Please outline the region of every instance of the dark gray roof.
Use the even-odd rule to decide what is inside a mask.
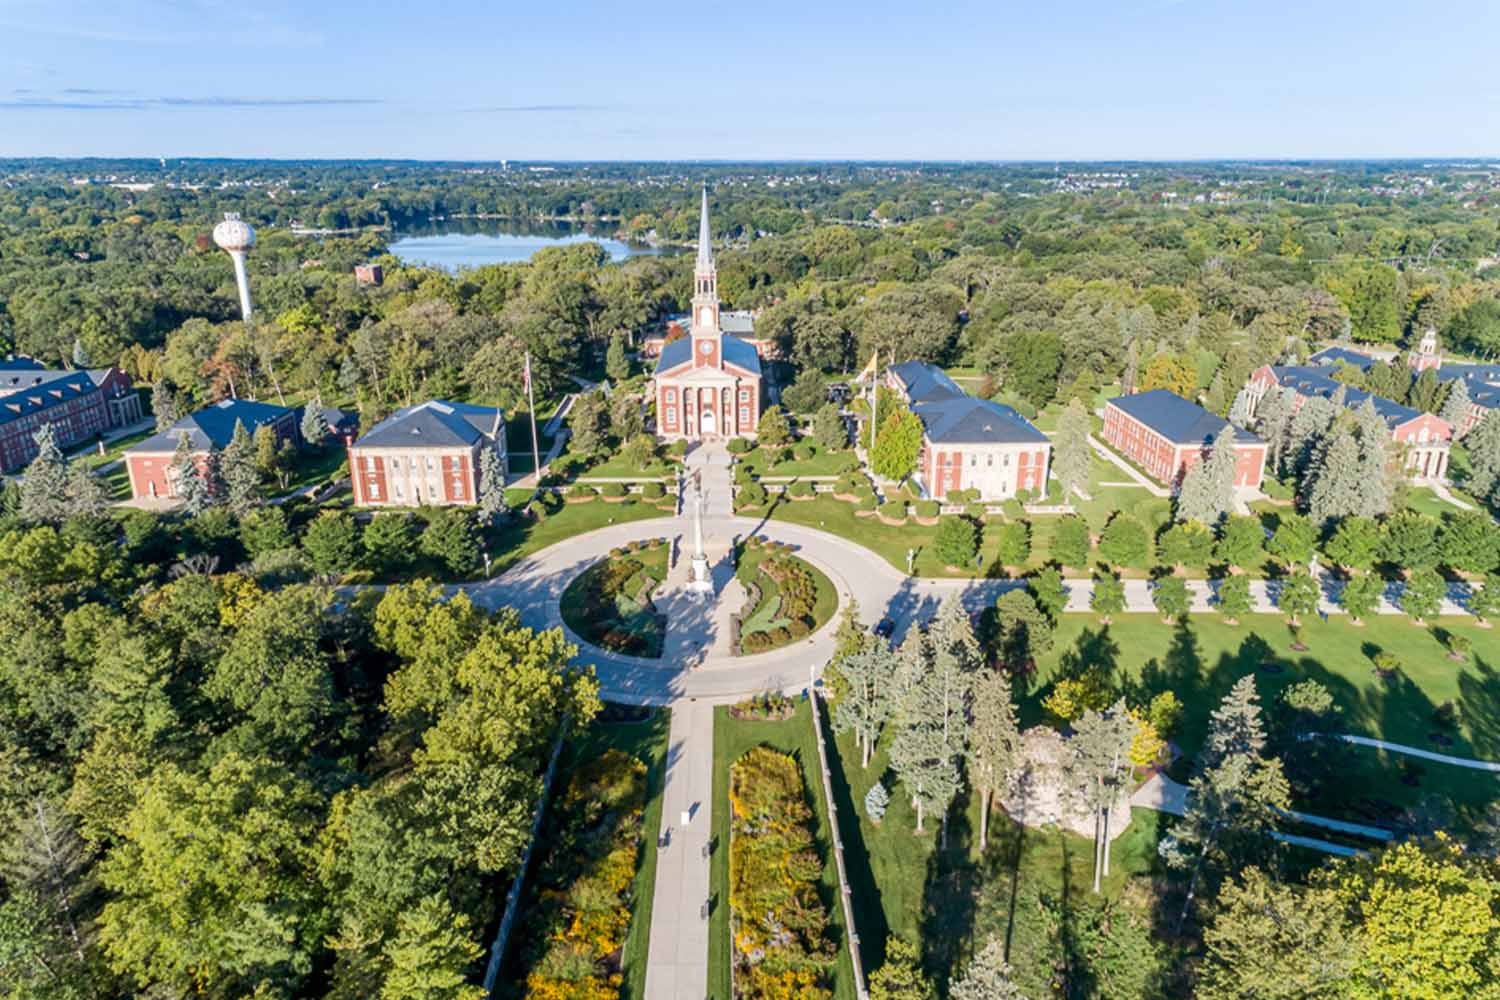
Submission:
[[[1488,364],[1446,364],[1437,369],[1439,380],[1444,382],[1462,379],[1465,383],[1472,403],[1489,409],[1500,408],[1500,365]]]
[[[1358,409],[1367,398],[1373,400],[1375,409],[1389,428],[1393,429],[1423,415],[1422,411],[1411,408],[1352,386],[1347,386],[1330,377],[1326,367],[1297,366],[1275,366],[1271,369],[1280,385],[1291,389],[1301,396],[1318,396],[1331,399],[1342,386],[1345,390],[1345,408]]]
[[[944,372],[936,366],[922,361],[909,361],[892,365],[889,370],[901,384],[909,400],[914,404],[966,397],[966,393]]]
[[[247,432],[252,433],[261,425],[271,423],[293,412],[290,408],[251,400],[226,399],[181,418],[165,431],[156,434],[126,449],[126,453],[135,452],[157,453],[175,451],[182,433],[187,433],[191,448],[196,451],[225,448],[232,439],[236,423],[243,423]]]
[[[927,439],[936,444],[979,444],[1048,443],[1048,438],[1010,406],[964,395],[953,398],[944,398],[915,405],[912,410],[922,421]]]
[[[483,437],[494,441],[497,431],[503,434],[503,412],[500,408],[433,400],[397,411],[364,434],[355,442],[355,446],[402,447],[428,447],[473,446]]]
[[[1140,393],[1112,398],[1109,403],[1153,430],[1174,444],[1203,445],[1210,444],[1229,422],[1192,402],[1164,389],[1156,389]],[[1250,431],[1235,427],[1236,443],[1259,443],[1260,439]]]
[[[46,367],[39,361],[26,355],[10,355],[0,360],[0,370],[8,371],[13,370],[40,370]]]
[[[726,362],[756,375],[761,373],[760,359],[755,346],[737,337],[721,334],[721,355]],[[656,372],[660,373],[690,361],[692,349],[692,337],[683,337],[665,344],[658,358]]]
[[[98,385],[90,373],[83,371],[62,372],[28,369],[23,371],[7,370],[0,372],[0,424],[8,423],[82,397],[97,390]],[[21,376],[18,380],[12,381],[15,376]]]
[[[1376,359],[1366,354],[1350,349],[1337,346],[1326,348],[1311,355],[1308,359],[1309,365],[1335,367],[1341,361],[1362,371],[1367,371],[1378,363]]]

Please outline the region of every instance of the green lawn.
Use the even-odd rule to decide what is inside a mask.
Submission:
[[[1440,518],[1447,514],[1459,513],[1460,508],[1437,495],[1430,487],[1412,487],[1407,494],[1406,507],[1417,512]]]
[[[866,974],[882,964],[888,935],[920,944],[929,974],[945,981],[995,934],[1010,942],[1010,963],[1034,978],[1045,961],[1041,953],[1050,937],[1033,915],[1039,893],[1060,901],[1065,913],[1073,900],[1090,899],[1092,844],[1086,839],[1059,831],[1031,830],[1013,823],[997,808],[991,816],[987,851],[978,850],[978,798],[964,793],[950,813],[946,849],[941,844],[941,824],[929,817],[924,833],[915,833],[915,812],[890,772],[886,747],[879,747],[868,769],[860,769],[860,756],[849,734],[843,734],[829,745],[835,799]],[[1140,876],[1155,869],[1160,816],[1150,811],[1134,810],[1130,827],[1111,846],[1111,873],[1104,886],[1105,897],[1122,908],[1127,919],[1144,921]],[[871,823],[863,806],[866,791],[880,779],[893,794],[883,822]]]
[[[595,478],[620,478],[631,477],[647,480],[661,481],[664,477],[674,474],[678,467],[677,463],[669,461],[664,458],[658,458],[643,467],[628,463],[622,455],[615,453],[604,460],[578,471],[576,478],[582,479]]]
[[[1337,729],[1460,756],[1500,761],[1500,633],[1474,626],[1469,619],[1444,619],[1421,628],[1398,616],[1374,616],[1361,628],[1340,617],[1306,619],[1301,632],[1307,652],[1292,651],[1289,634],[1280,616],[1252,615],[1233,628],[1213,614],[1191,615],[1186,627],[1166,627],[1154,614],[1121,615],[1105,628],[1091,614],[1064,615],[1052,651],[1042,658],[1026,692],[1018,692],[1024,725],[1043,721],[1042,700],[1057,677],[1087,663],[1106,670],[1132,704],[1143,704],[1159,691],[1172,690],[1186,707],[1174,741],[1190,755],[1200,746],[1212,709],[1237,679],[1253,671],[1267,712],[1273,711],[1282,690],[1309,678],[1327,686],[1340,710]],[[1330,815],[1359,819],[1359,798],[1375,797],[1406,806],[1430,792],[1451,802],[1463,817],[1500,795],[1500,776],[1427,761],[1418,788],[1401,784],[1399,762],[1375,751],[1351,749],[1350,774],[1331,800],[1311,804]],[[1448,658],[1434,631],[1447,629],[1472,639],[1474,652],[1462,665]],[[1429,737],[1442,730],[1433,713],[1446,702],[1457,708],[1458,726],[1448,733],[1452,747],[1438,746]],[[1380,650],[1396,655],[1403,665],[1398,676],[1386,681],[1375,674],[1371,657]]]
[[[757,631],[769,630],[787,623],[776,614],[781,602],[777,584],[769,576],[759,571],[759,566],[770,553],[760,546],[742,546],[735,574],[744,583],[754,582],[760,588],[760,599],[755,609],[745,616],[741,636]],[[838,610],[838,591],[825,574],[804,560],[792,556],[812,577],[816,591],[813,615],[815,623],[811,631],[815,633],[827,623]],[[792,639],[780,646],[788,645],[802,639]]]
[[[560,541],[615,523],[622,523],[669,516],[671,510],[645,503],[609,503],[596,500],[591,502],[563,505],[556,511],[538,521],[524,516],[512,517],[493,532],[489,551],[492,558],[491,575],[497,575],[534,553]]]
[[[70,458],[83,458],[92,469],[120,458],[126,449],[154,435],[154,427],[142,431],[116,439],[108,443],[103,454],[99,454],[97,441],[74,449],[67,453]]]
[[[830,914],[829,928],[839,942],[839,956],[834,983],[834,996],[840,1000],[855,1000],[853,973],[845,942],[842,909],[839,903],[837,876],[831,849],[831,830],[822,793],[810,706],[802,700],[792,718],[782,722],[744,722],[733,719],[724,705],[715,709],[713,796],[713,860],[710,876],[711,913],[709,951],[709,997],[713,1000],[730,1000],[730,936],[728,894],[729,766],[750,749],[763,744],[796,756],[801,765],[804,782],[818,822],[817,836],[823,859],[822,899]],[[846,860],[850,848],[846,841]]]
[[[283,487],[278,484],[266,487],[266,492],[273,495],[283,495],[311,485],[321,485],[340,475],[347,475],[347,451],[341,446],[335,444],[316,448],[299,449],[287,484]]]
[[[569,762],[591,759],[607,749],[618,749],[631,754],[646,763],[648,768],[647,801],[642,820],[643,845],[632,891],[633,903],[631,921],[622,956],[623,985],[622,996],[628,1000],[645,1000],[645,980],[657,853],[657,835],[661,826],[662,795],[667,757],[670,711],[660,708],[645,722],[611,723],[597,720],[569,747]]]
[[[772,465],[769,460],[772,449],[757,447],[739,458],[739,462],[758,476],[787,477],[822,476],[838,476],[848,464],[851,452],[847,450],[831,452],[809,439],[804,439],[798,446],[811,448],[814,454],[804,461],[793,458]],[[775,450],[791,456],[791,446]]]
[[[635,600],[650,580],[652,588],[664,580],[668,570],[670,544],[657,544],[621,557],[638,563],[640,567],[616,594],[605,595],[604,607],[595,606],[585,598],[591,582],[617,560],[612,555],[601,559],[570,582],[560,599],[560,613],[565,623],[577,634],[596,644],[650,658],[660,657],[664,633],[659,618],[647,599],[644,603]],[[612,647],[601,639],[605,630],[628,633],[643,646],[639,649],[628,648],[625,642]],[[613,606],[605,603],[612,598]]]

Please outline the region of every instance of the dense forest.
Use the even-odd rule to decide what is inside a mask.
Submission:
[[[357,405],[367,424],[400,406],[435,397],[521,405],[521,357],[533,357],[539,398],[554,399],[572,374],[604,372],[607,347],[645,335],[690,297],[690,260],[649,255],[614,264],[596,243],[547,248],[528,262],[450,273],[401,265],[386,249],[400,227],[444,215],[587,219],[635,238],[681,243],[697,231],[697,184],[708,182],[726,305],[753,311],[794,372],[824,375],[859,368],[872,352],[975,369],[988,393],[1028,411],[1115,385],[1172,387],[1225,414],[1253,368],[1341,339],[1398,351],[1432,327],[1448,351],[1487,357],[1500,349],[1500,173],[1461,164],[941,165],[651,165],[0,161],[0,339],[6,350],[62,365],[118,365],[180,407],[234,395]],[[532,634],[509,609],[492,614],[419,582],[353,600],[319,576],[287,583],[268,565],[234,567],[255,548],[225,517],[77,516],[37,525],[6,508],[0,533],[0,996],[58,1000],[104,996],[462,998],[523,843],[559,718],[583,725],[599,708],[593,680],[563,669],[571,654],[558,633]],[[1317,881],[1306,891],[1247,885],[1206,941],[1231,997],[1236,962],[1275,984],[1264,958],[1319,928],[1279,929],[1257,892],[1280,908],[1342,887]],[[224,211],[238,211],[260,231],[250,262],[258,322],[240,323],[231,269],[208,235]],[[354,265],[381,262],[383,284],[357,284]]]

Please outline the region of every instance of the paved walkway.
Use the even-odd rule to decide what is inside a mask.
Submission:
[[[1420,480],[1418,485],[1424,485],[1432,489],[1435,494],[1448,503],[1463,511],[1472,511],[1476,509],[1473,504],[1460,499],[1451,492],[1446,483],[1438,480]]]
[[[1124,471],[1134,484],[1145,488],[1157,497],[1166,497],[1170,495],[1168,490],[1143,475],[1090,433],[1089,441],[1096,453],[1102,458]]]
[[[681,701],[673,705],[663,799],[662,829],[665,845],[659,840],[644,994],[652,1000],[702,1000],[707,995],[709,923],[707,917],[711,856],[708,850],[712,826],[713,707],[704,702]]]

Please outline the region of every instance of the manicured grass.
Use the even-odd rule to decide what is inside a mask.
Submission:
[[[830,911],[829,932],[838,936],[839,956],[833,983],[834,996],[840,1000],[855,1000],[852,968],[845,943],[842,911],[839,901],[837,875],[831,851],[831,829],[822,793],[810,705],[801,700],[793,717],[783,722],[742,722],[731,717],[726,706],[715,708],[713,795],[713,861],[710,872],[711,907],[709,953],[709,1000],[731,1000],[728,846],[729,830],[729,766],[750,749],[763,744],[797,757],[817,820],[817,840],[823,857],[822,900]]]
[[[338,475],[342,469],[346,474],[347,451],[340,445],[331,444],[318,448],[310,448],[299,450],[287,483],[283,488],[279,483],[267,485],[264,491],[269,495],[283,495],[313,484],[321,485]]]
[[[594,722],[569,748],[569,761],[574,765],[579,761],[592,759],[604,750],[612,748],[624,751],[643,761],[648,767],[647,799],[642,821],[643,844],[632,892],[633,903],[631,921],[622,954],[623,996],[629,1000],[644,1000],[657,851],[657,835],[661,825],[662,797],[669,740],[670,711],[662,708],[645,722],[625,723]]]
[[[608,525],[668,516],[670,511],[647,503],[607,503],[597,500],[589,503],[567,504],[537,521],[525,516],[512,517],[494,531],[490,551],[492,559],[491,575],[497,575],[534,553],[555,543]]]
[[[942,846],[941,823],[929,816],[924,833],[915,833],[915,811],[891,773],[886,744],[879,747],[867,769],[860,769],[860,753],[847,732],[829,744],[836,809],[850,881],[861,951],[867,975],[882,964],[888,935],[920,945],[928,972],[945,981],[994,934],[1010,942],[1011,964],[1041,963],[1038,927],[1023,918],[1025,900],[1039,893],[1066,900],[1090,898],[1093,846],[1089,840],[1062,831],[1026,829],[995,808],[990,818],[988,850],[978,851],[978,796],[962,793],[949,814],[946,847]],[[1133,879],[1155,870],[1161,816],[1147,810],[1133,810],[1131,826],[1111,845],[1111,872],[1104,884],[1104,896],[1139,920],[1143,893],[1126,893]],[[883,780],[892,798],[882,823],[871,823],[863,806],[865,794],[877,780]]]
[[[776,582],[759,570],[759,566],[771,553],[759,546],[743,546],[739,555],[736,574],[742,582],[754,582],[760,590],[760,600],[751,613],[745,615],[742,636],[750,633],[752,621],[766,619],[761,626],[768,630],[778,621],[785,622],[774,616],[769,617],[771,603],[781,601]],[[814,624],[809,634],[815,633],[827,623],[838,610],[838,592],[825,573],[803,560],[791,555],[793,560],[810,574],[816,590],[813,611]],[[802,639],[794,638],[780,646],[788,645]],[[773,646],[757,652],[765,652],[780,647]]]
[[[1398,616],[1372,616],[1362,628],[1339,616],[1305,619],[1300,635],[1307,651],[1294,652],[1283,620],[1277,615],[1250,615],[1234,628],[1212,614],[1191,615],[1185,627],[1167,627],[1153,614],[1121,614],[1106,628],[1091,614],[1064,615],[1052,650],[1042,658],[1025,692],[1018,691],[1024,725],[1043,721],[1041,702],[1057,677],[1086,664],[1105,670],[1132,704],[1144,704],[1158,691],[1173,690],[1185,707],[1175,742],[1189,755],[1201,745],[1211,711],[1236,680],[1253,672],[1267,713],[1274,713],[1282,690],[1309,678],[1328,688],[1340,710],[1336,731],[1370,736],[1463,757],[1500,760],[1500,632],[1475,627],[1468,618],[1443,619],[1421,628]],[[1339,790],[1339,800],[1316,804],[1337,817],[1363,797],[1375,797],[1407,806],[1429,791],[1450,800],[1463,815],[1500,796],[1500,776],[1426,761],[1420,788],[1402,785],[1396,761],[1374,751],[1355,751],[1356,770]],[[1441,629],[1463,635],[1474,643],[1468,663],[1449,660],[1434,631]],[[1371,656],[1384,650],[1401,661],[1400,675],[1385,681],[1375,674]],[[1433,715],[1443,703],[1453,703],[1458,713],[1457,729],[1443,730]],[[1429,737],[1443,731],[1452,739],[1451,747],[1438,746]]]
[[[665,477],[675,472],[678,464],[660,457],[644,466],[631,464],[620,454],[616,452],[603,461],[578,470],[576,478],[615,478],[634,477],[639,479],[660,481]]]
[[[103,455],[99,454],[97,442],[74,448],[66,454],[71,459],[82,458],[92,469],[120,458],[126,449],[154,435],[154,427],[107,442]]]
[[[577,634],[597,644],[651,658],[659,657],[664,636],[661,621],[649,604],[649,593],[644,604],[635,599],[650,578],[653,588],[664,580],[668,570],[669,544],[656,544],[621,557],[607,556],[594,564],[569,583],[560,600],[560,613],[565,623]],[[586,596],[601,574],[607,573],[622,559],[631,560],[640,567],[629,580],[617,580],[623,587],[614,593],[600,595],[602,607],[596,606]],[[617,630],[635,637],[612,647],[599,639],[610,639],[604,633]],[[640,643],[640,649],[633,648],[632,643]]]
[[[1421,513],[1440,518],[1447,514],[1459,513],[1460,508],[1439,496],[1429,487],[1412,487],[1408,493],[1406,503],[1407,508]]]
[[[805,439],[796,446],[812,448],[813,455],[804,461],[790,458],[786,461],[770,464],[769,457],[772,449],[758,447],[739,457],[738,461],[758,476],[787,477],[818,476],[839,476],[849,461],[851,451],[829,452],[811,439]],[[791,455],[792,446],[788,446],[776,450]]]

